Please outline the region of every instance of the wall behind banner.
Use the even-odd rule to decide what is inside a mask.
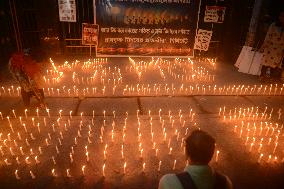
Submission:
[[[20,39],[22,47],[35,46],[41,45],[50,50],[52,56],[59,54],[77,57],[89,56],[89,47],[81,45],[82,33],[82,23],[94,23],[94,19],[93,0],[76,0],[76,4],[77,22],[73,23],[63,22],[59,22],[58,7],[58,0],[13,0],[15,4],[19,26]],[[196,50],[195,55],[205,56],[220,57],[234,63],[234,59],[238,56],[240,50],[245,40],[247,31],[254,2],[254,0],[202,0],[201,12],[199,28],[208,31],[212,29],[213,33],[208,51],[202,51]],[[0,1],[0,20],[1,24],[0,35],[0,58],[1,64],[6,63],[10,53],[17,50],[15,35],[13,29],[13,21],[9,5],[10,0]],[[219,6],[226,6],[224,21],[223,23],[205,23],[202,16],[204,16],[206,5]],[[274,9],[268,10],[271,5],[265,6],[262,8],[267,10],[263,12],[275,12]],[[269,0],[265,0],[267,4],[274,4]],[[264,22],[264,18],[259,21]],[[95,51],[94,46],[91,51]],[[280,6],[274,5],[276,8]]]

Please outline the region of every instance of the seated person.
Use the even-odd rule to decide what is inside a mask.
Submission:
[[[185,167],[184,172],[177,174],[167,174],[163,176],[160,180],[159,185],[159,189],[232,189],[232,184],[230,180],[227,176],[221,174],[213,170],[213,168],[208,165],[211,160],[214,153],[215,147],[215,139],[207,133],[203,131],[199,130],[195,130],[185,139],[186,145],[186,152],[187,158],[189,162],[189,166]]]

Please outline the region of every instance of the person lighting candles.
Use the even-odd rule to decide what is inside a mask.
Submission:
[[[29,107],[30,105],[30,98],[33,96],[37,97],[36,98],[39,102],[39,106],[42,107],[46,107],[46,104],[44,100],[43,83],[44,83],[43,78],[41,74],[41,67],[40,63],[44,62],[44,54],[42,51],[34,49],[26,49],[22,52],[17,52],[12,55],[9,61],[9,69],[14,79],[20,84],[21,88],[21,94],[25,107]]]

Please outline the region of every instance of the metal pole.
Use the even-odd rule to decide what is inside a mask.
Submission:
[[[246,40],[246,46],[248,46],[252,47],[254,45],[255,41],[256,33],[259,17],[261,11],[261,7],[263,3],[263,0],[255,0],[252,16],[250,22],[250,24]]]
[[[96,24],[96,0],[93,0],[93,14],[94,20],[94,24]]]
[[[96,24],[96,0],[93,0],[93,14],[94,20],[94,24]],[[95,58],[97,55],[97,45],[95,45]]]
[[[12,3],[14,3],[13,0],[9,0],[10,12],[11,12],[13,27],[15,35],[16,44],[17,46],[17,50],[19,51],[21,50],[18,37],[18,33],[16,28],[14,11],[13,7],[15,6],[12,7]]]
[[[18,33],[18,37],[20,50],[22,50],[22,45],[21,36],[19,28],[18,19],[17,15],[17,11],[15,3],[15,1],[13,0],[14,11],[16,24],[16,28]]]

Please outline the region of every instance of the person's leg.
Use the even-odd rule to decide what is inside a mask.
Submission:
[[[273,68],[271,74],[271,75],[273,79],[278,80],[281,78],[281,74],[282,70],[279,68]]]
[[[25,90],[21,89],[21,94],[23,102],[25,107],[28,107],[30,104],[30,94],[29,93],[31,92],[26,92]]]
[[[262,66],[261,71],[260,78],[259,76],[260,80],[261,81],[265,81],[265,80],[267,77],[267,72],[266,74],[268,67],[266,66]]]
[[[37,98],[38,102],[39,100],[38,104],[40,107],[44,107],[46,105],[44,101],[44,93],[43,89],[37,89],[39,94],[38,94],[40,99]],[[36,96],[34,92],[31,94],[34,96]]]
[[[39,89],[40,94],[42,99],[44,99],[45,95],[44,97],[44,93],[43,89]]]
[[[261,76],[266,76],[267,72],[266,74],[268,68],[270,67],[267,66],[262,66],[261,72]]]

